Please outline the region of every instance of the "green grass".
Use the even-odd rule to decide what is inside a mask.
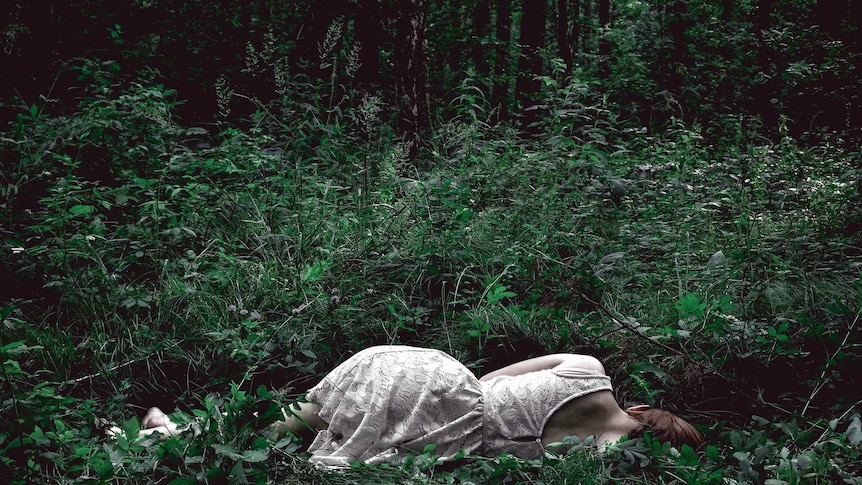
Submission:
[[[453,120],[435,122],[419,161],[407,160],[407,148],[395,140],[377,99],[346,94],[337,111],[314,104],[318,91],[296,83],[294,96],[262,108],[247,127],[186,127],[172,117],[173,92],[144,80],[93,89],[73,114],[51,114],[49,105],[29,107],[3,141],[2,155],[12,169],[4,175],[2,268],[17,284],[1,301],[0,358],[4,364],[0,461],[17,483],[83,481],[193,483],[197,480],[302,483],[722,483],[722,478],[742,482],[813,483],[819,480],[862,483],[858,383],[860,289],[858,240],[843,236],[859,154],[829,145],[799,147],[790,137],[774,143],[740,134],[707,142],[698,126],[676,125],[666,133],[649,136],[625,121],[607,119],[583,126],[573,118],[546,120],[546,137],[523,139],[507,127],[480,124],[481,108],[464,96]],[[342,474],[313,470],[295,439],[272,444],[259,434],[276,412],[352,351],[381,342],[440,347],[478,372],[533,354],[562,351],[591,353],[605,360],[622,403],[663,405],[699,424],[710,442],[704,450],[673,450],[648,438],[624,443],[601,455],[588,446],[533,462],[502,456],[437,467],[431,454],[402,467],[359,467]],[[177,410],[207,432],[154,444],[104,440],[98,424],[101,417],[136,431],[135,420],[151,403]],[[578,86],[579,96],[554,94],[553,102],[585,117],[609,112],[612,107],[589,102],[588,86]],[[616,182],[625,185],[624,195],[612,194]]]

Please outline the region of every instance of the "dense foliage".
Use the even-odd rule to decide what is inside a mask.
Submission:
[[[771,1],[546,1],[546,11],[524,2],[361,1],[225,2],[136,0],[121,8],[100,0],[7,4],[3,41],[4,79],[0,141],[0,410],[0,474],[16,483],[120,482],[229,483],[862,483],[862,371],[859,174],[859,2]],[[533,462],[502,455],[440,466],[431,450],[402,467],[357,467],[341,474],[325,473],[308,465],[299,436],[273,442],[263,430],[301,392],[356,349],[385,342],[443,348],[478,373],[547,351],[591,353],[605,361],[621,403],[661,405],[698,424],[709,442],[702,450],[674,449],[647,436],[617,444],[601,454],[587,443]],[[139,418],[151,404],[177,410],[175,419],[194,422],[199,432],[166,440],[135,440]],[[126,434],[110,441],[102,431],[109,422],[122,426]]]

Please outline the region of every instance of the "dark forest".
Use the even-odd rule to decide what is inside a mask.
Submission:
[[[0,473],[14,483],[514,483],[862,484],[862,234],[862,3],[858,0],[316,0],[225,2],[158,0],[6,1],[0,9],[0,297]],[[308,435],[271,439],[263,430],[330,369],[361,349],[385,343],[444,349],[477,374],[548,352],[588,354],[602,359],[619,403],[667,408],[695,424],[707,439],[702,448],[674,447],[648,434],[597,450],[587,439],[532,461],[505,455],[439,463],[432,448],[396,466],[360,465],[332,474],[307,463]],[[196,430],[166,439],[137,439],[140,417],[155,405]]]

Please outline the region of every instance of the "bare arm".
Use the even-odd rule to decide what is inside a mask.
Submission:
[[[285,419],[275,422],[272,426],[277,432],[279,437],[283,437],[287,432],[296,433],[309,429],[318,430],[322,430],[327,428],[328,424],[321,419],[318,414],[320,406],[314,403],[306,402],[297,402],[288,406],[288,409],[282,409],[282,413]]]
[[[289,432],[296,434],[308,429],[317,430],[326,429],[329,425],[318,416],[320,408],[317,404],[308,402],[297,402],[292,404],[286,409],[282,409],[284,420],[277,421],[271,425],[277,434],[279,438],[283,437]],[[178,424],[172,422],[168,416],[158,408],[152,407],[141,421],[141,428],[138,434],[138,440],[156,433],[160,434],[159,440],[163,441],[172,436],[177,436],[192,428],[192,423]],[[106,430],[107,436],[113,438],[124,433],[121,427],[113,426]],[[195,434],[200,433],[199,429],[195,429]]]
[[[518,362],[486,374],[479,379],[483,382],[499,376],[515,376],[540,370],[558,368],[572,368],[584,370],[593,373],[605,374],[605,370],[600,361],[594,357],[585,355],[575,354],[551,354]]]

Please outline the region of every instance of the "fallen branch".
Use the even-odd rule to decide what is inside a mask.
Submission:
[[[592,304],[613,320],[616,324],[652,344],[679,356],[688,362],[693,364],[711,374],[719,377],[727,381],[731,380],[724,376],[711,367],[704,364],[694,359],[684,352],[652,338],[642,333],[635,327],[629,323],[622,320],[616,316],[602,304],[591,299],[582,293],[579,293],[581,298]]]

